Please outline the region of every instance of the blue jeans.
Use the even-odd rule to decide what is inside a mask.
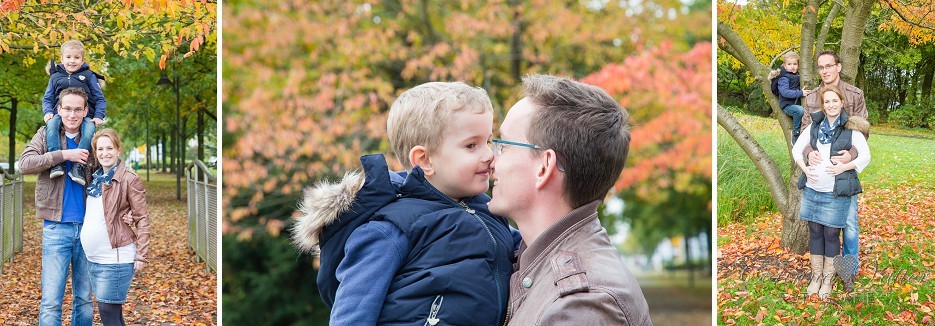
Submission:
[[[789,105],[782,109],[785,114],[793,118],[793,131],[799,131],[801,126],[801,121],[804,113],[804,109],[801,105]]]
[[[61,116],[57,114],[46,123],[46,139],[48,152],[63,150],[59,135],[59,131],[62,126]],[[90,151],[91,149],[91,140],[95,132],[96,127],[91,118],[85,117],[80,127],[80,134],[81,138],[78,144],[78,148]]]
[[[77,223],[52,223],[43,227],[41,288],[42,292],[40,311],[40,326],[62,325],[62,304],[70,265],[72,280],[73,304],[71,319],[73,325],[91,325],[93,316],[93,305],[91,299],[91,292],[88,267],[88,263],[79,238],[82,225]]]
[[[851,197],[851,204],[846,218],[844,231],[843,234],[843,255],[852,255],[858,263],[854,271],[855,275],[859,268],[858,250],[859,238],[858,216],[857,215],[858,207],[857,194]]]

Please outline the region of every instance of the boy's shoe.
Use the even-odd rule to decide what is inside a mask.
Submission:
[[[64,165],[60,163],[52,167],[50,171],[50,178],[54,178],[59,177],[65,174],[65,172]]]
[[[800,131],[798,130],[793,130],[792,133],[792,140],[793,144],[795,143],[800,135]]]
[[[85,165],[80,163],[75,163],[72,168],[69,172],[69,176],[71,180],[83,186],[86,185],[85,176],[87,173],[87,169]]]

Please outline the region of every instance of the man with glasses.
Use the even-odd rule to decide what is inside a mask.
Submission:
[[[87,164],[89,160],[89,151],[78,148],[82,122],[88,111],[87,105],[88,94],[79,87],[65,88],[59,95],[58,109],[63,125],[58,134],[64,149],[48,152],[45,126],[41,127],[27,146],[20,158],[20,167],[23,174],[38,174],[35,193],[36,216],[43,219],[42,258],[40,325],[62,325],[62,303],[70,266],[72,278],[73,306],[71,317],[72,325],[92,325],[93,312],[88,271],[88,263],[79,238],[85,214],[85,187],[70,178],[50,178],[50,171],[53,166],[63,163],[68,171],[78,164]]]
[[[810,125],[812,121],[811,112],[821,112],[823,93],[817,91],[826,86],[836,86],[844,95],[844,111],[851,117],[859,117],[866,120],[868,115],[862,90],[840,79],[840,74],[842,67],[840,58],[836,52],[828,50],[819,53],[817,60],[818,70],[822,80],[822,85],[816,88],[806,96],[805,106],[809,113],[802,117],[802,126]],[[853,291],[854,279],[853,275],[857,274],[859,265],[858,254],[859,232],[857,211],[859,207],[855,204],[850,207],[850,212],[847,217],[843,234],[843,249],[842,256],[836,257],[835,269],[844,281],[845,291]],[[832,156],[831,161],[835,164],[847,164],[856,158],[858,154],[855,147],[848,151],[840,151]],[[807,145],[803,153],[808,159],[808,165],[820,165],[822,159],[818,151]],[[849,267],[843,268],[848,265],[853,265],[853,271]]]
[[[597,208],[618,178],[626,160],[629,145],[628,114],[616,101],[600,88],[568,79],[551,76],[533,75],[523,78],[525,97],[510,109],[499,130],[500,138],[493,140],[495,157],[491,164],[493,184],[490,212],[515,220],[523,239],[514,273],[511,278],[507,323],[512,325],[551,324],[609,325],[651,325],[647,303],[634,277],[622,264],[619,254],[597,218]]]

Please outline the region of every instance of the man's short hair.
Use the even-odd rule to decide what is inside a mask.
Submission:
[[[390,144],[396,156],[405,169],[410,170],[413,166],[409,159],[409,151],[416,146],[425,146],[430,152],[437,149],[443,138],[445,130],[450,123],[455,112],[464,111],[474,113],[484,113],[493,110],[490,100],[486,92],[482,88],[469,86],[461,82],[431,82],[416,86],[402,93],[393,103],[388,114],[387,131]]]
[[[77,50],[81,52],[83,57],[85,53],[85,48],[83,44],[80,40],[70,40],[62,44],[61,49],[61,50],[63,54],[65,50]]]
[[[839,55],[834,51],[832,50],[825,50],[820,52],[816,58],[818,58],[824,55],[830,55],[834,58],[835,64],[840,64],[841,62]]]
[[[59,93],[59,99],[58,104],[60,108],[62,100],[66,95],[76,95],[82,97],[86,107],[87,105],[88,95],[82,88],[76,87],[70,87],[66,88]]]
[[[533,113],[526,136],[529,141],[545,149],[552,149],[557,152],[558,163],[565,171],[565,198],[576,208],[593,201],[603,199],[619,177],[628,155],[630,136],[628,123],[629,115],[618,102],[601,88],[565,78],[541,75],[530,75],[523,78],[524,94],[539,108]],[[531,151],[536,156],[542,152]]]

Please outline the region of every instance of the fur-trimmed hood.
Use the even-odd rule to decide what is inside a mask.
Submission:
[[[383,154],[361,156],[362,171],[348,172],[340,182],[319,182],[313,187],[307,188],[298,206],[301,212],[291,230],[293,242],[301,251],[317,255],[330,239],[335,238],[334,244],[341,248],[352,231],[369,220],[376,211],[397,198],[397,188],[393,183],[401,183],[402,175],[390,172]]]
[[[296,222],[292,229],[292,236],[293,242],[301,251],[315,255],[319,254],[319,235],[324,227],[335,222],[341,214],[348,211],[353,203],[356,196],[364,184],[365,174],[360,171],[346,173],[343,179],[339,182],[320,181],[313,187],[306,188],[302,199],[299,204],[299,209],[302,214],[296,218]]]
[[[865,119],[861,117],[855,116],[850,116],[844,126],[847,129],[859,131],[863,134],[865,138],[868,138],[869,136],[870,123]]]

